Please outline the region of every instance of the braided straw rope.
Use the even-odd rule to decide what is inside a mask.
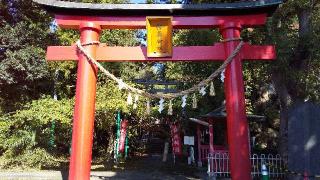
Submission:
[[[78,48],[83,55],[87,58],[87,60],[95,65],[107,76],[111,79],[115,81],[119,84],[122,84],[124,89],[126,89],[131,92],[137,94],[138,94],[151,99],[171,99],[183,96],[197,91],[202,87],[206,86],[223,71],[226,67],[234,58],[240,51],[245,42],[241,41],[235,49],[219,68],[210,75],[207,79],[203,80],[189,89],[181,91],[177,93],[173,93],[163,94],[164,93],[155,94],[149,93],[145,91],[131,86],[124,82],[120,79],[115,76],[107,70],[98,62],[84,49],[82,44],[81,43],[79,39],[76,43],[77,48]],[[92,44],[90,43],[86,43],[90,45]]]

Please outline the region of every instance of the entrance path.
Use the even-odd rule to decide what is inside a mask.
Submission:
[[[107,179],[116,180],[192,180],[207,179],[205,169],[201,169],[201,170],[194,166],[189,166],[184,163],[178,163],[177,162],[175,166],[172,162],[163,163],[158,156],[153,156],[149,157],[145,157],[137,159],[132,159],[128,161],[123,165],[119,165],[119,168],[115,168],[115,170],[106,170],[103,168],[97,168],[91,171],[91,176],[90,180],[109,180]],[[0,179],[3,180],[64,180],[68,179],[68,175],[66,172],[56,171],[37,171],[35,172],[0,172]]]

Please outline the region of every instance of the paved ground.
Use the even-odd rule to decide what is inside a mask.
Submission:
[[[128,170],[126,171],[122,171],[118,172],[112,171],[96,171],[91,173],[91,177],[90,180],[106,180],[110,179],[119,180],[145,180],[143,179],[150,180],[161,180],[165,179],[170,180],[186,180],[184,179],[195,180],[202,179],[204,178],[196,177],[190,177],[182,175],[172,175],[159,172],[151,172],[151,173],[132,171]],[[3,180],[61,180],[68,179],[66,174],[59,171],[39,171],[37,172],[12,172],[0,173],[0,179]]]
[[[97,166],[92,170],[91,175],[91,180],[106,180],[110,179],[119,180],[184,180],[192,180],[207,179],[205,169],[198,169],[198,168],[189,166],[184,163],[178,163],[174,165],[172,162],[162,163],[159,157],[148,157],[146,158],[133,159],[124,164],[120,165],[113,170],[107,170],[102,166]],[[67,171],[38,171],[36,172],[0,172],[0,179],[3,180],[61,180],[68,179]]]

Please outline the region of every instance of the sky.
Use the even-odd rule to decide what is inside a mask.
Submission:
[[[146,2],[146,0],[130,0],[131,3],[140,4],[142,4]]]

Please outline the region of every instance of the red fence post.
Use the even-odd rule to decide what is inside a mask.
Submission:
[[[69,180],[89,180],[90,176],[91,162],[92,151],[93,131],[94,124],[95,102],[96,90],[97,72],[97,68],[92,64],[88,62],[86,58],[83,54],[79,54],[78,69],[77,73],[76,94],[74,116],[73,125],[72,140],[72,144],[70,164],[69,175]],[[82,44],[89,43],[95,41],[99,41],[100,26],[96,24],[88,22],[80,24],[80,31],[81,35],[80,38]],[[90,55],[95,58],[96,53],[97,45],[88,45],[84,47]]]
[[[226,101],[227,121],[227,125],[228,141],[229,145],[231,176],[233,180],[251,180],[251,170],[249,149],[248,134],[248,125],[246,117],[245,105],[244,86],[242,68],[241,56],[239,53],[234,59],[227,67],[225,73],[225,81],[224,81]],[[229,22],[220,27],[220,31],[222,32],[222,36],[226,39],[240,38],[241,25],[233,22]],[[239,42],[237,41],[229,41],[225,43],[225,56],[228,57],[235,49]]]

